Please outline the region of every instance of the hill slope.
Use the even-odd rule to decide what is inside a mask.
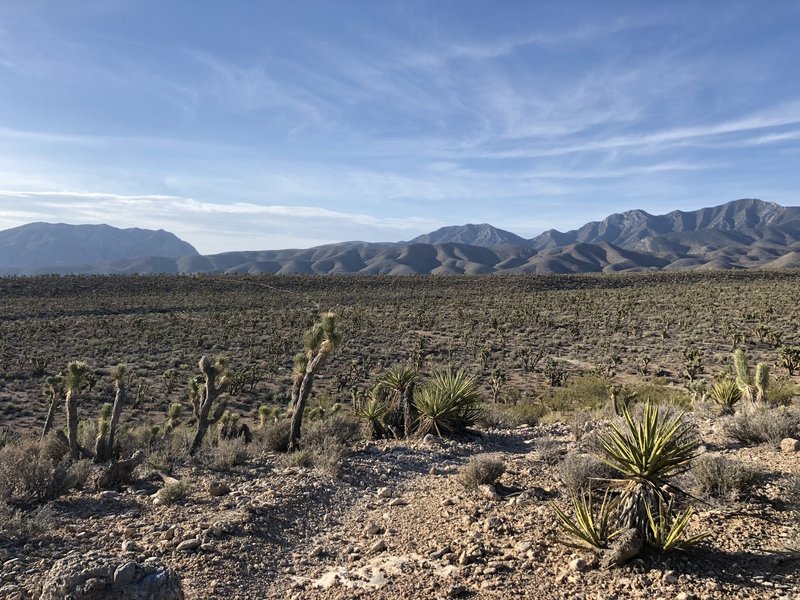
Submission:
[[[468,224],[460,226],[453,226],[443,227],[433,232],[416,237],[406,243],[422,243],[426,244],[447,243],[456,243],[487,247],[508,245],[517,246],[529,246],[531,242],[516,234],[485,224]]]
[[[147,257],[166,257],[195,256],[200,255],[193,246],[167,231],[134,228],[120,229],[106,225],[72,225],[64,224],[33,223],[0,232],[0,271],[26,273],[51,270],[56,271],[77,267],[83,271],[85,266],[116,261],[140,259]]]

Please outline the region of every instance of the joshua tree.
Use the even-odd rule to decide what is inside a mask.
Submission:
[[[780,358],[781,364],[787,371],[789,376],[793,376],[795,371],[800,365],[800,348],[789,346],[783,346],[780,351]]]
[[[72,361],[67,366],[65,382],[65,404],[67,420],[68,438],[70,450],[70,455],[73,460],[78,460],[80,457],[80,448],[78,442],[78,421],[77,406],[78,396],[87,383],[89,374],[89,368],[86,362],[80,361]]]
[[[315,376],[326,359],[335,349],[342,339],[336,328],[336,319],[334,314],[330,312],[323,315],[320,321],[307,330],[304,337],[304,349],[307,360],[305,372],[299,386],[297,398],[293,405],[289,443],[289,452],[298,451],[303,415],[306,404],[311,392]]]
[[[746,356],[743,349],[737,349],[734,353],[734,366],[736,377],[736,383],[742,393],[742,399],[749,402],[756,401],[762,402],[766,400],[766,392],[768,384],[769,374],[769,369],[767,365],[763,363],[757,363],[754,379],[751,375],[746,360]]]
[[[736,383],[742,394],[742,398],[749,401],[753,399],[753,388],[746,360],[746,356],[743,349],[737,348],[733,355]]]
[[[207,356],[203,356],[198,363],[202,376],[190,379],[190,398],[192,402],[194,414],[197,421],[197,430],[189,452],[193,455],[200,447],[209,425],[218,421],[225,412],[227,401],[217,402],[218,397],[226,391],[228,385],[227,372],[227,361],[219,356],[213,363]],[[215,411],[211,411],[213,405]]]
[[[690,382],[694,382],[698,375],[702,373],[704,369],[702,365],[702,352],[695,347],[689,346],[683,350],[684,370],[684,375]]]
[[[758,363],[756,367],[754,383],[755,383],[756,393],[756,402],[766,402],[767,398],[767,390],[769,379],[769,366],[764,363]]]
[[[403,431],[405,438],[411,435],[416,417],[413,401],[415,382],[419,373],[412,365],[395,365],[384,375],[379,384],[383,388],[390,390],[397,394],[402,399],[403,413]]]
[[[94,461],[99,463],[104,461],[110,454],[108,446],[107,437],[109,430],[109,418],[112,413],[113,408],[111,403],[104,403],[101,408],[98,417],[98,431],[95,443],[95,456]]]
[[[499,401],[500,393],[506,382],[506,374],[501,368],[497,367],[492,371],[489,382],[492,393],[492,399],[495,404]]]
[[[60,375],[55,376],[50,376],[46,378],[45,383],[44,393],[48,400],[48,408],[45,422],[42,433],[42,440],[48,434],[53,424],[57,405],[64,395],[64,378]]]
[[[113,405],[107,404],[102,407],[98,423],[98,434],[95,446],[95,462],[105,462],[113,457],[115,439],[122,408],[126,400],[126,381],[127,369],[125,365],[119,364],[111,375],[115,385],[115,399]]]
[[[127,397],[126,383],[127,367],[122,364],[117,366],[112,375],[115,387],[115,399],[113,405],[108,435],[108,442],[106,448],[108,454],[105,459],[109,458],[113,455],[115,438],[123,405],[125,404]]]

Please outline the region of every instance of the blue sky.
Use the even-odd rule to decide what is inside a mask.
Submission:
[[[310,246],[340,240],[390,241],[407,239],[444,225],[486,221],[529,238],[551,227],[564,230],[628,209],[641,208],[657,214],[676,209],[691,210],[744,197],[757,197],[787,205],[800,205],[800,2],[776,0],[771,2],[566,2],[435,0],[299,1],[111,0],[3,0],[0,11],[0,229],[38,220],[163,228],[175,232],[204,252]]]

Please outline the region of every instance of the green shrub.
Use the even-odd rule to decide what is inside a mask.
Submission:
[[[314,453],[309,449],[304,447],[294,452],[287,453],[282,455],[278,458],[278,463],[281,468],[291,468],[295,467],[306,468],[314,468],[315,457]]]
[[[659,509],[661,503],[666,501],[664,489],[669,486],[672,478],[687,471],[696,454],[699,443],[695,429],[683,414],[671,415],[669,410],[663,411],[657,406],[647,402],[640,417],[635,418],[627,408],[623,409],[623,425],[611,424],[610,430],[597,436],[601,451],[597,458],[621,474],[615,482],[620,491],[620,518],[622,526],[637,529],[646,540],[652,541],[652,530],[647,527],[649,513]]]
[[[0,449],[12,443],[18,442],[20,437],[17,433],[10,429],[4,427],[0,429]]]
[[[350,446],[361,438],[361,424],[354,416],[339,412],[327,418],[309,423],[303,434],[303,445],[307,447],[318,447],[324,444],[325,439],[328,438],[335,440],[338,444],[345,446]]]
[[[706,538],[708,534],[700,534],[690,537],[686,537],[686,529],[694,512],[691,507],[679,512],[675,510],[671,502],[667,502],[659,496],[657,513],[649,504],[645,504],[647,519],[648,540],[651,546],[661,553],[667,553],[677,549],[687,548]]]
[[[611,499],[609,490],[605,491],[601,504],[596,509],[591,487],[587,491],[571,494],[570,498],[574,516],[570,516],[557,506],[553,505],[557,517],[562,528],[569,537],[561,542],[569,546],[594,550],[600,550],[606,548],[611,540],[619,534],[620,530],[615,527],[617,503]]]
[[[215,444],[208,446],[204,446],[199,454],[200,461],[211,469],[217,471],[227,471],[235,467],[246,463],[249,457],[248,449],[243,437],[227,438],[220,437]]]
[[[562,445],[550,436],[545,436],[533,439],[533,451],[537,459],[547,464],[554,465],[560,461],[564,453],[564,449]]]
[[[709,395],[712,400],[721,407],[724,412],[728,413],[732,413],[736,404],[742,399],[742,392],[739,386],[735,380],[729,377],[721,377],[711,387],[709,391]]]

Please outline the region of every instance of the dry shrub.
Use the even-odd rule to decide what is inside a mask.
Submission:
[[[566,489],[570,494],[579,495],[587,491],[592,484],[596,486],[604,480],[612,479],[619,475],[616,471],[590,454],[571,454],[566,456],[558,466],[557,472]]]
[[[793,407],[781,407],[773,408],[761,405],[757,405],[742,410],[735,415],[725,424],[724,429],[727,435],[739,443],[746,445],[755,445],[765,443],[776,445],[783,439],[789,437],[795,438],[800,437],[800,409]]]
[[[458,476],[458,480],[466,489],[473,490],[477,489],[481,485],[493,485],[502,476],[505,471],[506,467],[504,462],[498,459],[486,456],[479,456],[471,459],[461,470]]]
[[[261,442],[263,449],[269,452],[284,452],[288,451],[291,423],[290,419],[281,419],[274,422],[266,423],[257,435],[257,439]]]
[[[35,509],[28,514],[21,510],[16,509],[1,501],[0,502],[0,542],[6,542],[22,544],[46,532],[52,521],[52,512],[49,505]]]
[[[170,482],[165,484],[158,493],[158,496],[164,504],[175,504],[183,501],[188,498],[191,492],[191,485],[185,480],[184,480]]]
[[[215,445],[205,447],[199,457],[201,462],[213,470],[220,471],[226,471],[232,468],[246,463],[249,457],[249,453],[245,440],[241,437],[234,438],[220,438]]]
[[[695,494],[703,497],[722,500],[727,499],[736,499],[753,487],[756,481],[756,472],[742,463],[719,455],[703,455],[696,460],[686,477],[687,481],[686,486]]]
[[[0,448],[0,501],[14,503],[43,503],[54,499],[66,492],[75,484],[70,462],[64,458],[57,460],[48,455],[47,446],[32,440],[25,440],[18,443],[10,444]]]

